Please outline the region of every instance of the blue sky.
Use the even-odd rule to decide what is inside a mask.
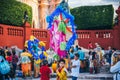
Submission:
[[[68,1],[70,8],[72,8],[82,6],[88,6],[101,5],[105,5],[112,4],[114,8],[115,11],[118,7],[119,6],[119,2],[120,0],[68,0]],[[115,15],[116,15],[116,14],[115,13]]]

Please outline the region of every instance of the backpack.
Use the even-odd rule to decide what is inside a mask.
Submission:
[[[0,73],[2,74],[6,74],[10,72],[10,66],[8,62],[9,61],[7,61],[2,57],[4,56],[0,56],[0,61],[1,59],[0,64]]]

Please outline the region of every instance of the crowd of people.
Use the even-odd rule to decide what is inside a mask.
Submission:
[[[0,71],[0,79],[2,80],[6,79],[15,78],[17,65],[18,60],[18,56],[16,54],[15,48],[11,48],[11,49],[6,46],[7,47],[0,47],[0,56],[1,56],[7,61],[8,61],[9,66],[4,66],[6,67],[2,66],[4,67],[2,68],[10,67],[10,69],[9,73],[3,75]],[[0,59],[0,64],[1,62],[0,67],[2,67],[1,64],[4,64],[2,59],[1,61]],[[1,70],[2,70],[2,69],[1,68]]]
[[[0,73],[0,78],[1,80],[8,79],[15,79],[16,77],[16,74],[18,74],[17,76],[19,76],[20,72],[18,72],[16,73],[16,70],[21,71],[22,76],[21,77],[25,78],[28,76],[33,77],[32,71],[34,71],[34,78],[39,77],[40,77],[40,80],[50,80],[50,74],[52,73],[56,73],[57,77],[55,78],[58,80],[67,80],[67,75],[70,73],[72,77],[72,80],[77,80],[77,77],[78,79],[80,73],[88,72],[91,74],[101,73],[100,72],[100,68],[105,65],[108,65],[110,68],[110,72],[115,73],[114,79],[117,80],[119,80],[120,78],[120,61],[119,63],[120,58],[120,54],[119,50],[118,50],[114,48],[108,47],[108,50],[104,50],[98,43],[95,43],[95,47],[92,46],[94,45],[90,42],[89,42],[87,51],[86,51],[81,47],[77,45],[74,48],[72,45],[69,51],[67,51],[67,55],[63,58],[61,60],[58,56],[57,58],[53,58],[54,56],[52,55],[56,54],[53,49],[50,48],[50,49],[46,51],[49,57],[44,59],[40,61],[40,64],[36,64],[38,63],[34,61],[34,59],[31,54],[28,50],[27,48],[19,52],[20,53],[16,55],[16,50],[15,48],[1,47],[0,48],[0,56],[3,56],[6,61],[8,61],[9,65],[10,65],[10,69],[9,73],[5,74]],[[0,60],[0,64],[2,61],[3,60]]]

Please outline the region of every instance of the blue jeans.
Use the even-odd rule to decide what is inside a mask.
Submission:
[[[17,64],[13,64],[15,63],[11,64],[13,65],[13,70],[15,76],[16,72]]]
[[[72,76],[72,80],[77,80],[77,77]]]

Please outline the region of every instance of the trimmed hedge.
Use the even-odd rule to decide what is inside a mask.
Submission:
[[[18,26],[22,26],[23,24],[24,17],[24,13],[26,10],[28,14],[28,18],[29,17],[27,21],[31,24],[32,22],[32,8],[29,6],[23,3],[19,2],[15,0],[0,0],[0,23],[10,25]]]
[[[82,30],[86,29],[88,30],[103,29],[111,29],[113,24],[113,18],[114,10],[112,5],[104,5],[102,6],[84,6],[71,9],[71,14],[74,15],[75,19],[75,23],[77,27],[77,29],[84,29]]]

